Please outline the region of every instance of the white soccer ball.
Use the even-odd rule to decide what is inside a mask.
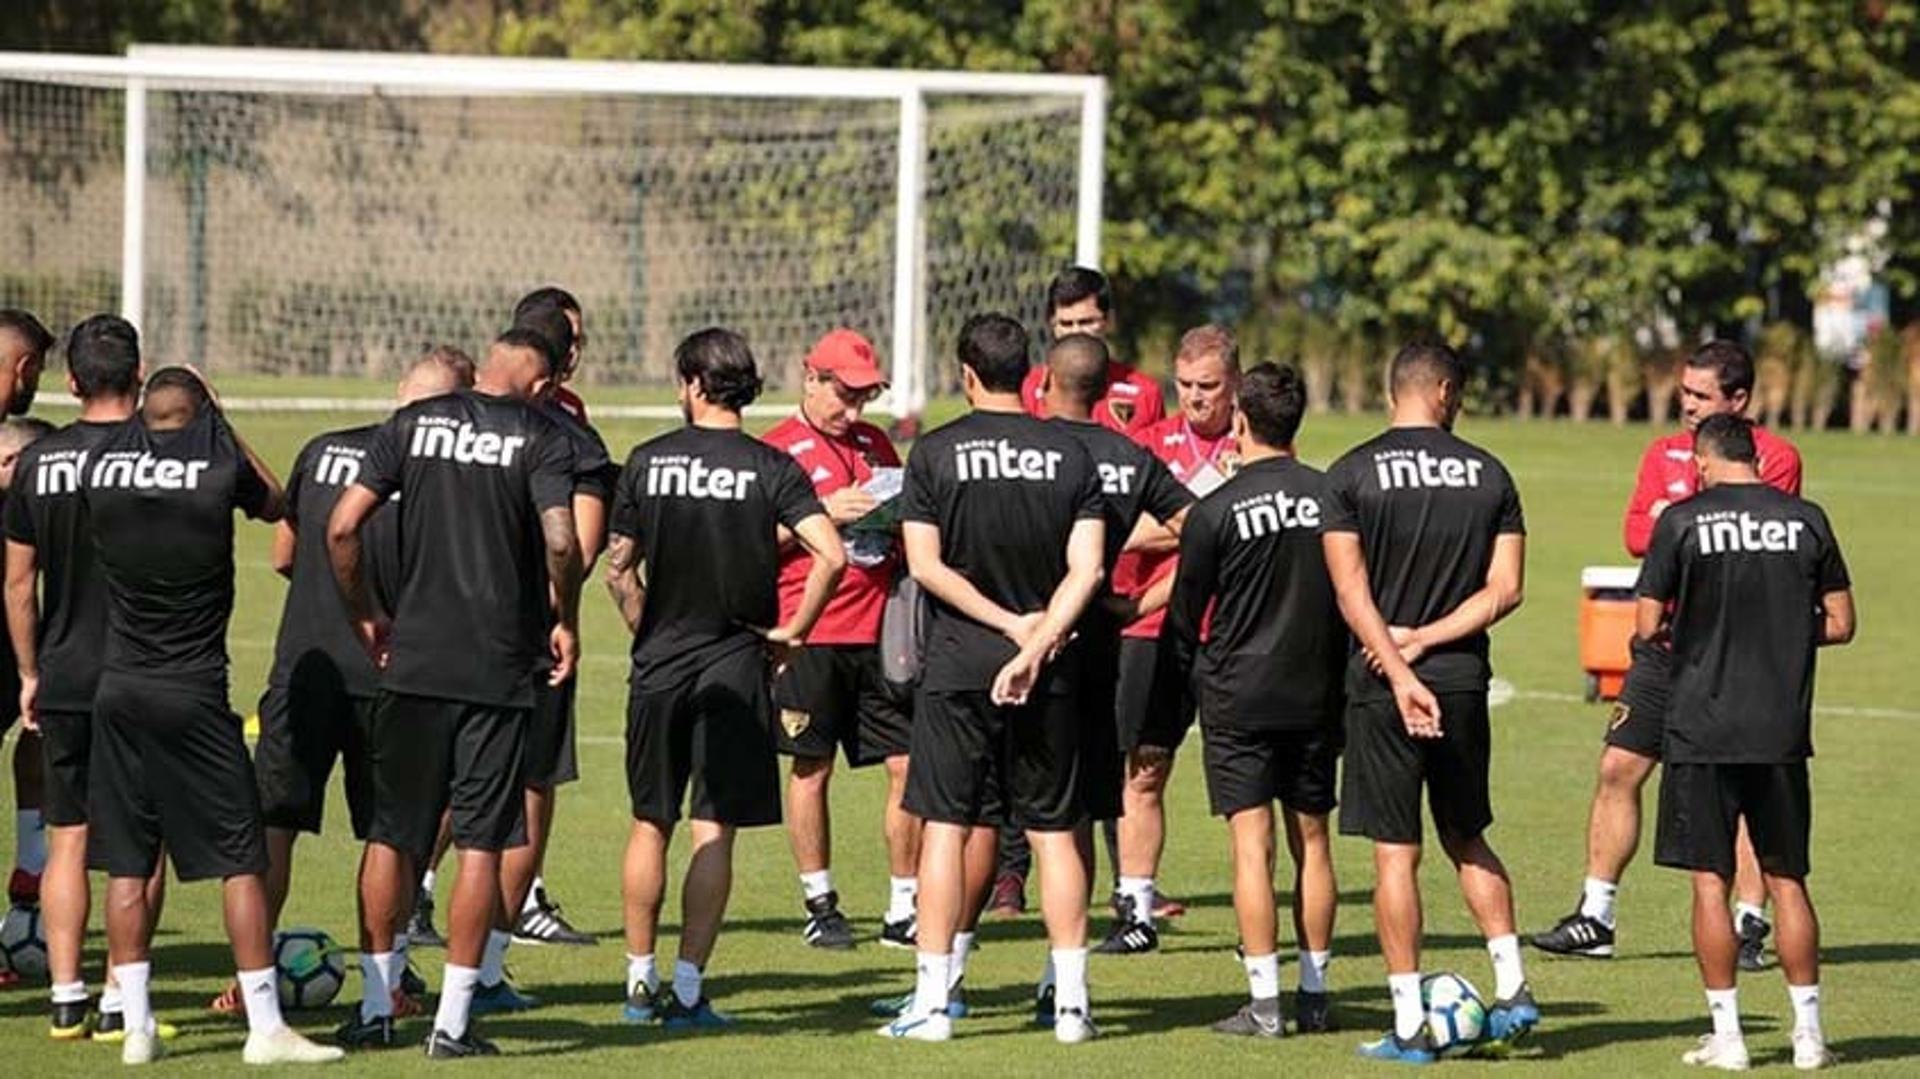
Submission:
[[[26,979],[44,979],[48,973],[46,945],[40,911],[36,904],[15,904],[0,922],[0,971],[11,971]]]
[[[1487,1008],[1472,984],[1458,974],[1438,973],[1424,977],[1421,984],[1422,1000],[1430,1035],[1437,1053],[1444,1055],[1462,1053],[1481,1040],[1486,1030]]]
[[[297,928],[276,932],[273,947],[279,996],[283,1009],[302,1010],[324,1007],[335,999],[345,980],[345,963],[340,947],[326,931],[310,928]]]

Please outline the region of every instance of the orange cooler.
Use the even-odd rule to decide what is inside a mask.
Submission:
[[[1639,573],[1638,567],[1595,566],[1583,568],[1581,575],[1582,596],[1578,614],[1580,662],[1585,672],[1585,697],[1587,701],[1612,700],[1618,696],[1630,661],[1629,644],[1634,633],[1636,601],[1634,591]]]

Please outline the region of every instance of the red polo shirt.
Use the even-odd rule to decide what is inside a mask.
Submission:
[[[1643,557],[1650,542],[1656,518],[1651,511],[1655,502],[1677,503],[1696,494],[1698,481],[1691,432],[1684,431],[1654,440],[1643,454],[1637,480],[1624,519],[1624,537],[1628,552],[1635,557]],[[1802,469],[1800,455],[1791,443],[1766,429],[1756,426],[1753,431],[1761,479],[1768,485],[1795,496],[1800,494]]]
[[[842,488],[866,484],[877,467],[899,467],[902,461],[882,430],[867,423],[855,423],[843,440],[830,437],[796,414],[765,433],[762,440],[789,453],[812,481],[817,494],[823,498]],[[849,562],[838,587],[808,637],[807,644],[876,645],[885,601],[900,559],[897,552],[876,566],[860,566]],[[797,612],[812,559],[803,547],[796,546],[782,557],[778,578],[780,617],[783,624]]]
[[[1125,364],[1110,362],[1108,368],[1108,385],[1105,395],[1094,405],[1092,417],[1105,427],[1138,438],[1141,432],[1166,418],[1163,392],[1157,381]],[[1023,406],[1028,413],[1038,418],[1049,418],[1044,398],[1044,364],[1030,368],[1023,382],[1021,393]]]

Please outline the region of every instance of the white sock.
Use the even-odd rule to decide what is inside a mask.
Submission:
[[[504,979],[504,960],[512,938],[509,932],[496,929],[490,930],[483,954],[483,960],[480,969],[480,983],[483,987],[498,984]]]
[[[527,893],[521,909],[521,913],[536,911],[541,909],[540,899],[544,894],[544,881],[542,877],[536,876]]]
[[[950,969],[952,956],[948,954],[936,954],[922,951],[917,954],[916,973],[916,986],[912,1009],[913,1014],[922,1016],[944,1014],[949,1004]]]
[[[890,879],[889,901],[885,921],[897,923],[903,921],[913,916],[916,911],[918,884],[916,876],[899,877],[894,875]]]
[[[435,890],[437,875],[435,869],[428,869],[422,875],[420,883],[420,890],[427,898],[431,899]]]
[[[1615,927],[1615,901],[1618,889],[1617,883],[1588,876],[1584,882],[1580,913],[1599,922],[1610,929]]]
[[[436,1030],[454,1038],[465,1036],[469,1022],[471,1003],[480,973],[477,968],[447,963],[444,968],[442,989],[434,1025]]]
[[[401,991],[403,975],[407,968],[407,957],[405,952],[397,947],[385,962],[383,972],[390,999],[392,994]]]
[[[148,990],[151,968],[150,961],[113,966],[113,974],[119,988],[119,1002],[125,1018],[125,1029],[151,1031],[155,1029]]]
[[[39,809],[21,809],[16,812],[16,866],[29,874],[38,875],[43,873],[47,859],[47,851],[42,813]]]
[[[799,874],[805,900],[812,900],[825,895],[833,890],[830,868],[816,871]]]
[[[1707,1003],[1715,1035],[1738,1037],[1742,1036],[1737,1000],[1737,989],[1706,990]]]
[[[1118,880],[1117,890],[1122,896],[1132,900],[1131,915],[1134,922],[1149,925],[1153,924],[1154,890],[1154,880],[1150,877],[1137,877],[1121,876]]]
[[[1794,1027],[1795,1032],[1808,1031],[1818,1036],[1822,1033],[1819,1011],[1819,986],[1815,984],[1803,986],[1788,985],[1788,991],[1795,1018]]]
[[[640,955],[629,953],[627,957],[627,987],[630,995],[642,986],[649,997],[658,990],[659,978],[654,954]]]
[[[964,931],[954,935],[949,963],[950,968],[949,987],[958,986],[965,976],[967,962],[975,942],[976,932]]]
[[[672,980],[674,994],[681,1004],[691,1007],[698,1003],[703,995],[703,972],[700,967],[685,959],[676,959]]]
[[[1316,993],[1327,993],[1326,973],[1330,965],[1331,955],[1330,949],[1325,951],[1302,951],[1300,957],[1299,988],[1301,992]]]
[[[1406,974],[1389,974],[1388,979],[1390,994],[1394,1007],[1396,1035],[1403,1039],[1411,1039],[1419,1034],[1425,1022],[1425,1015],[1421,997],[1420,974],[1415,972]]]
[[[116,981],[106,984],[103,989],[99,1004],[99,1009],[102,1014],[117,1014],[122,1012],[124,1008],[124,997]]]
[[[1248,980],[1251,998],[1256,1001],[1267,1000],[1277,1000],[1279,996],[1279,961],[1276,953],[1258,956],[1247,955],[1243,961]]]
[[[392,985],[389,979],[394,952],[377,953],[363,952],[361,956],[361,968],[363,979],[363,997],[360,1007],[360,1017],[364,1022],[392,1015]]]
[[[89,998],[84,981],[73,982],[55,983],[51,985],[51,1002],[55,1004],[83,1002]]]
[[[1073,1008],[1084,1014],[1089,1012],[1089,995],[1087,981],[1087,966],[1088,948],[1051,949],[1051,959],[1056,977],[1056,994],[1055,1001],[1056,1015]]]
[[[1496,1001],[1511,999],[1526,984],[1517,935],[1507,934],[1488,940],[1486,947],[1494,968],[1496,984],[1495,995]]]
[[[1737,900],[1734,906],[1734,925],[1737,932],[1745,920],[1749,917],[1768,925],[1764,907]]]
[[[273,1033],[287,1026],[282,1017],[276,981],[278,973],[273,966],[261,969],[237,972],[250,1035],[265,1035]]]

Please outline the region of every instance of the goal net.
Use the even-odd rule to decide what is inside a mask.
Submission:
[[[560,284],[580,297],[587,318],[583,381],[670,387],[673,343],[702,325],[723,324],[746,334],[775,389],[792,386],[807,347],[826,329],[849,325],[870,337],[894,367],[898,411],[951,383],[953,336],[969,313],[1000,309],[1038,326],[1046,281],[1065,264],[1097,257],[1098,139],[1081,137],[1099,80],[864,72],[146,48],[67,69],[0,55],[0,240],[12,255],[0,272],[0,304],[27,306],[59,328],[97,310],[123,310],[138,321],[151,362],[194,361],[221,372],[388,378],[429,343],[478,348],[505,324],[515,298],[537,285]]]

